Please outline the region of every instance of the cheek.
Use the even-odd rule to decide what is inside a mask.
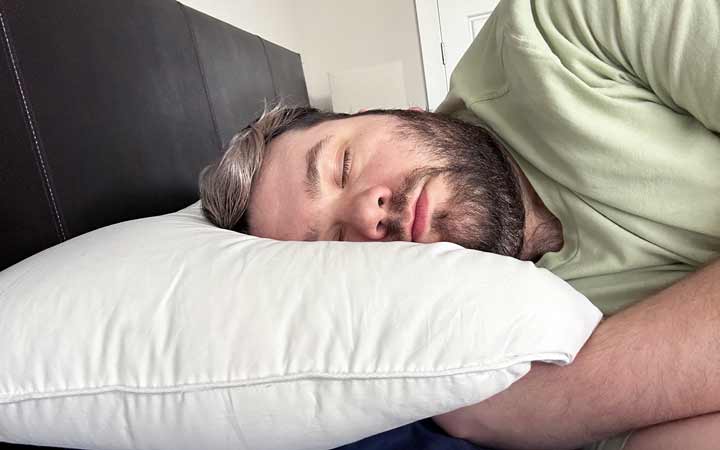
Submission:
[[[445,175],[442,175],[431,178],[427,183],[425,188],[428,194],[429,200],[432,204],[437,205],[437,209],[446,209],[450,207],[449,201],[452,197],[453,192],[452,191],[449,178]]]
[[[389,150],[373,157],[365,167],[363,175],[367,177],[368,181],[381,182],[385,184],[395,184],[403,181],[405,177],[418,168],[424,168],[429,166],[428,162],[418,157],[418,155],[408,151],[404,151],[397,149],[389,149]]]

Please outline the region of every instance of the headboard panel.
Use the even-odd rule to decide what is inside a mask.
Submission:
[[[262,105],[261,98],[273,98],[276,93],[269,62],[264,51],[263,41],[255,35],[240,30],[189,8],[183,7],[189,21],[193,38],[196,46],[212,107],[211,111],[216,122],[221,142],[226,145],[237,130],[237,117],[248,117],[254,115]],[[215,57],[222,53],[222,58]]]
[[[112,223],[177,210],[197,199],[197,177],[201,168],[218,156],[232,135],[259,113],[264,100],[281,96],[296,104],[308,104],[300,56],[171,0],[0,0],[0,206],[0,270],[30,255],[69,238]]]

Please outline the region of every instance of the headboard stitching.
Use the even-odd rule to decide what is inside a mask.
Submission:
[[[272,64],[270,64],[270,57],[267,51],[267,47],[265,42],[262,38],[258,37],[262,45],[263,50],[268,66],[271,77],[274,93],[276,100],[279,96],[279,90],[277,85],[275,81],[275,75],[273,71]]]
[[[28,100],[25,91],[19,67],[12,44],[2,12],[0,12],[0,26],[2,29],[4,40],[8,54],[13,70],[17,90],[23,103],[25,120],[33,138],[36,159],[43,177],[45,190],[47,194],[54,215],[56,231],[60,240],[64,241],[67,239],[59,209],[56,202],[53,187],[48,174],[38,136]]]
[[[196,34],[190,22],[187,12],[187,7],[179,2],[177,4],[181,8],[183,15],[185,21],[190,34],[193,46],[193,52],[198,65],[202,80],[203,88],[206,95],[212,123],[215,133],[216,143],[220,152],[223,151],[221,139],[214,107],[210,99],[211,98],[209,92],[207,78],[203,64],[200,58],[199,53]]]

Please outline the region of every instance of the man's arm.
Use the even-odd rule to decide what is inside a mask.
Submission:
[[[716,450],[720,441],[720,413],[716,413],[672,422],[651,427],[633,433],[626,445],[625,450],[674,450],[681,449],[704,450]]]
[[[436,421],[451,434],[500,448],[574,448],[590,442],[607,438],[621,432],[679,419],[720,411],[720,322],[720,261],[717,261],[672,286],[602,322],[571,365],[560,367],[544,364],[535,364],[529,374],[501,393],[483,402],[437,417]]]

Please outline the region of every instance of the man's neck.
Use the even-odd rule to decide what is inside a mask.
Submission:
[[[519,181],[525,210],[525,222],[523,246],[518,259],[536,262],[546,253],[559,251],[564,244],[562,224],[545,205],[527,178],[515,162],[511,159],[513,167]]]

